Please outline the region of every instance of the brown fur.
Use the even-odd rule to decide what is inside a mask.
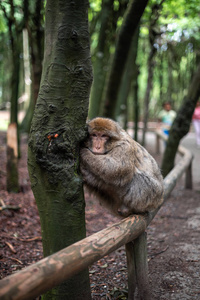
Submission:
[[[149,153],[139,144],[130,137],[117,123],[110,119],[102,118],[95,118],[88,123],[88,131],[89,135],[81,149],[81,164],[80,166],[84,181],[89,190],[96,194],[101,200],[104,203],[116,214],[125,217],[134,213],[142,213],[147,212],[156,208],[162,203],[163,189],[163,179],[159,169],[155,161]],[[101,145],[95,154],[95,144]]]

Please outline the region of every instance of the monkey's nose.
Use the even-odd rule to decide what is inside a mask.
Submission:
[[[101,144],[99,143],[98,142],[95,146],[95,147],[97,150],[101,149]]]

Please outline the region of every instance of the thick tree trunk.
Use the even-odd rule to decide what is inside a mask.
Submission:
[[[116,49],[113,61],[106,91],[105,102],[104,114],[106,117],[115,118],[115,111],[117,102],[117,98],[123,73],[131,44],[133,35],[139,23],[141,17],[148,2],[148,0],[132,0],[128,8],[127,14],[124,20],[124,22],[120,31],[119,37],[117,42]]]
[[[46,30],[44,62],[40,90],[31,127],[29,145],[28,161],[29,171],[32,187],[39,211],[41,221],[44,256],[47,256],[85,237],[85,208],[82,185],[82,181],[79,175],[79,144],[86,134],[84,127],[88,111],[89,93],[92,80],[92,74],[90,54],[87,15],[88,1],[78,1],[62,0],[58,1],[48,0],[46,7],[45,26]],[[44,299],[90,299],[89,278],[87,269],[79,274],[45,294]]]
[[[192,117],[195,107],[197,101],[200,96],[200,65],[199,65],[189,88],[187,96],[184,98],[183,102],[172,125],[167,143],[163,158],[162,165],[161,169],[164,177],[172,170],[174,166],[174,162],[176,154],[180,141],[189,131]]]

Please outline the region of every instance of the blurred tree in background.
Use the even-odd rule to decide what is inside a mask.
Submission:
[[[198,0],[182,0],[178,1],[156,0],[143,1],[113,0],[89,0],[89,19],[92,59],[94,78],[90,98],[89,112],[88,117],[92,118],[98,115],[111,117],[121,122],[122,126],[126,127],[128,123],[134,125],[134,138],[138,139],[137,130],[139,120],[144,123],[143,137],[141,142],[145,145],[145,133],[148,128],[148,121],[155,121],[164,101],[171,101],[176,112],[183,102],[200,59],[200,4]],[[45,0],[32,1],[28,0],[12,0],[0,1],[0,109],[9,109],[11,122],[19,123],[22,131],[29,132],[30,125],[39,88],[42,67],[44,36],[44,8],[46,4]],[[27,80],[26,71],[27,60],[25,52],[27,47],[29,62],[30,80]],[[131,10],[130,27],[125,27]],[[26,84],[29,84],[30,92],[27,96]],[[22,112],[23,118],[18,120],[19,116],[18,111]],[[27,34],[23,34],[26,29]],[[0,123],[1,127],[5,126]]]
[[[138,103],[140,110],[139,118],[142,122],[145,112],[145,95],[148,83],[148,62],[150,54],[153,49],[154,55],[152,66],[152,83],[149,91],[148,112],[148,119],[155,119],[164,101],[171,100],[175,109],[179,107],[187,91],[199,60],[200,38],[200,22],[199,18],[200,10],[200,5],[198,0],[163,1],[149,0],[140,21],[136,63],[138,67],[137,75],[138,89]],[[43,55],[44,10],[45,0],[34,1],[26,0],[10,0],[8,1],[0,1],[0,71],[0,105],[1,109],[8,107],[10,103],[17,102],[12,100],[14,96],[21,101],[15,108],[12,114],[17,118],[17,107],[24,110],[24,100],[29,101],[23,96],[25,89],[22,37],[23,28],[27,28],[28,33],[30,66],[31,73],[30,77],[32,86],[30,95],[32,106],[26,105],[26,109],[33,111],[39,87]],[[89,15],[92,59],[94,74],[94,79],[90,99],[89,117],[91,118],[97,115],[103,115],[105,111],[106,90],[108,86],[108,82],[120,32],[127,16],[127,11],[134,2],[134,6],[138,1],[90,0]],[[111,107],[114,112],[111,116],[117,120],[122,112],[127,111],[126,120],[133,122],[135,97],[133,87],[130,82],[126,100],[122,102],[113,100]],[[23,130],[28,131],[30,127],[30,121],[32,114],[28,112],[29,116],[22,123]],[[118,76],[122,78],[132,67],[127,63],[123,70]],[[111,87],[115,90],[123,89],[123,85],[127,85],[127,80],[120,80],[120,88],[116,86]],[[135,71],[135,64],[131,62],[133,71]],[[131,83],[136,80],[132,74]],[[136,17],[139,12],[136,7],[135,11]],[[13,72],[14,68],[20,71]],[[129,50],[133,53],[136,50]]]

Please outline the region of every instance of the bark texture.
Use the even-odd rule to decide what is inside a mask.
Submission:
[[[43,70],[39,94],[35,110],[30,133],[28,163],[29,171],[32,187],[39,211],[41,221],[44,255],[47,256],[85,237],[85,206],[81,179],[79,175],[79,144],[86,134],[84,126],[88,110],[89,94],[92,78],[87,15],[88,1],[58,1],[48,0],[46,7],[46,17],[45,48]],[[44,299],[90,299],[88,271],[84,271],[45,294]]]

